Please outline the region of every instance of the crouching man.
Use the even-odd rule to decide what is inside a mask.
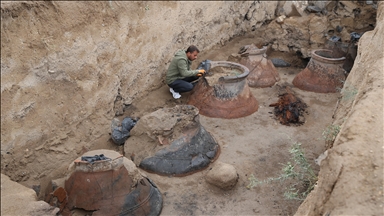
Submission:
[[[177,99],[181,97],[180,93],[187,92],[192,90],[196,83],[191,83],[196,80],[205,73],[205,69],[195,70],[190,70],[190,66],[195,59],[197,58],[199,51],[196,46],[192,45],[186,50],[181,50],[177,51],[173,59],[170,64],[166,74],[166,84],[170,87],[170,91],[175,99]]]

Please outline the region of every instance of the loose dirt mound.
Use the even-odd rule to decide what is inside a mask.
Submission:
[[[210,69],[205,76],[205,78],[207,81],[209,86],[213,86],[218,83],[220,77],[233,76],[239,75],[243,73],[243,72],[238,69],[227,67],[215,67],[211,69]]]
[[[151,142],[155,142],[160,146],[164,145],[168,145],[181,136],[183,132],[197,125],[198,123],[195,118],[198,118],[198,110],[194,106],[188,105],[178,105],[171,108],[163,108],[156,111],[150,114],[146,115],[139,119],[138,123],[131,131],[131,136],[135,138],[137,144],[142,143],[146,143],[144,140],[142,141],[137,140],[142,136],[150,138]],[[126,141],[129,143],[131,141]]]

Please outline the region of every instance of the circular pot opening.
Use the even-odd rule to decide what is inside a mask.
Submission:
[[[209,86],[213,86],[217,84],[224,79],[228,77],[239,77],[243,72],[240,67],[220,66],[219,67],[215,67],[209,70],[210,71],[206,74],[205,78],[207,81]]]
[[[222,118],[237,118],[247,116],[257,111],[258,107],[258,103],[252,94],[248,86],[246,78],[249,74],[249,69],[243,65],[237,63],[226,61],[210,61],[210,67],[203,79],[200,79],[189,99],[188,104],[196,106],[199,110],[200,114],[211,117]]]
[[[334,52],[331,50],[322,49],[320,50],[316,50],[312,51],[312,58],[315,58],[313,59],[318,60],[327,63],[333,63],[337,64],[339,63],[343,63],[345,59],[346,58],[339,53],[335,52]]]
[[[316,50],[312,51],[312,57],[304,70],[297,74],[292,82],[296,87],[303,90],[316,92],[321,93],[333,93],[338,91],[342,87],[346,77],[345,75],[345,71],[342,67],[346,57],[337,58],[334,51],[323,49],[321,50]]]

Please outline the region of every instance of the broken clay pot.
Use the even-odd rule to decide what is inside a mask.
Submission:
[[[141,117],[137,124],[131,131],[131,138],[127,140],[124,147],[124,151],[126,155],[131,155],[132,160],[141,168],[147,171],[161,175],[184,176],[201,170],[205,168],[219,156],[219,146],[215,140],[208,131],[206,131],[199,121],[199,111],[196,107],[189,105],[178,105],[171,108],[163,108],[159,109],[154,112]]]
[[[240,64],[244,65],[250,70],[249,74],[247,78],[248,83],[249,87],[262,88],[273,86],[273,85],[281,79],[276,69],[271,60],[267,59],[266,56],[267,47],[265,46],[259,49],[256,45],[253,44],[242,47],[239,52],[240,56],[241,54]]]
[[[178,139],[172,142],[169,147],[163,149],[155,153],[155,155],[144,158],[139,166],[145,170],[163,175],[171,175],[180,176],[192,173],[200,170],[208,166],[211,162],[218,154],[219,147],[211,135],[200,125],[195,125],[197,127],[191,128],[187,131]]]
[[[148,178],[142,176],[136,167],[131,161],[114,151],[104,149],[87,152],[82,156],[91,156],[101,152],[109,159],[105,160],[100,160],[92,162],[84,161],[79,158],[72,163],[69,168],[71,172],[66,179],[64,188],[67,194],[67,199],[66,208],[62,215],[70,215],[70,209],[79,208],[89,211],[94,211],[91,215],[159,215],[162,208],[162,196],[156,185]]]
[[[341,57],[336,55],[333,51],[325,49],[321,49],[312,51],[312,55],[310,60],[305,69],[298,73],[292,82],[294,85],[300,89],[313,92],[322,93],[335,93],[341,89],[346,78],[346,71],[342,68],[346,57]]]

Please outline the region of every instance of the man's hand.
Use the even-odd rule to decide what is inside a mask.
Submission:
[[[198,73],[197,76],[199,76],[199,77],[204,75],[206,71],[204,69],[200,69],[199,71],[198,69]]]

